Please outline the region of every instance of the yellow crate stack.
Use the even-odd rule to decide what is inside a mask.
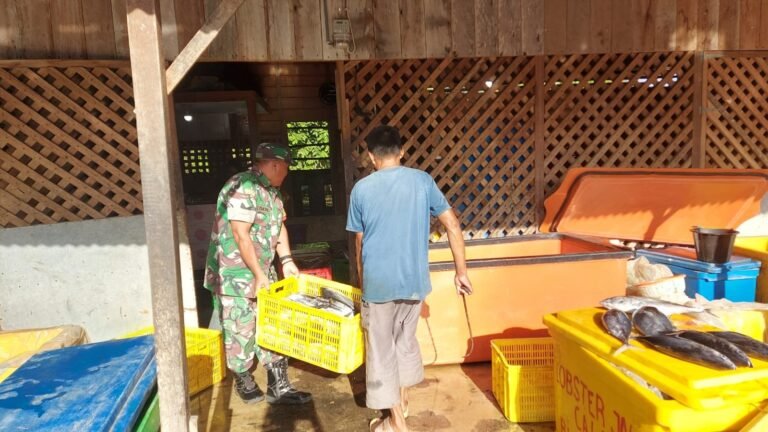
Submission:
[[[554,346],[552,338],[531,338],[499,339],[491,341],[492,359],[492,391],[506,418],[516,423],[555,421],[553,369],[554,365]]]
[[[220,331],[201,328],[185,328],[187,365],[189,386],[189,394],[193,395],[223,380],[226,374],[226,363],[224,355],[223,339]],[[126,338],[140,336],[154,333],[154,327],[150,326],[123,336]]]
[[[309,275],[302,275],[297,278],[293,277],[272,284],[268,290],[263,290],[258,293],[258,324],[257,343],[263,347],[337,373],[350,373],[362,364],[364,351],[362,330],[360,324],[360,314],[356,313],[353,317],[343,317],[330,312],[303,305],[286,299],[291,294],[298,293],[314,296],[321,296],[324,287],[352,299],[356,306],[360,305],[362,295],[358,288]]]

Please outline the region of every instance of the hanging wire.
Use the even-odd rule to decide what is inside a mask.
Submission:
[[[347,51],[350,55],[356,51],[356,42],[352,25],[348,10],[346,4],[346,0],[344,2],[344,14],[349,24],[350,35],[351,43],[347,46]]]

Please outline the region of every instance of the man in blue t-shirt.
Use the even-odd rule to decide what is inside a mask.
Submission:
[[[400,161],[404,153],[398,131],[390,126],[377,126],[366,138],[368,154],[377,171],[357,182],[352,191],[346,230],[356,234],[357,268],[363,293],[362,324],[365,331],[366,353],[366,404],[371,409],[390,410],[390,416],[371,420],[371,431],[407,431],[405,420],[407,413],[407,388],[423,381],[423,368],[420,350],[416,338],[416,329],[423,299],[431,292],[428,263],[428,247],[430,216],[436,217],[445,226],[456,269],[455,284],[458,294],[471,294],[472,286],[467,274],[461,226],[450,206],[430,175],[422,171],[401,166]]]

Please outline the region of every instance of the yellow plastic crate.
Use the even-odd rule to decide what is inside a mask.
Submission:
[[[361,291],[351,286],[308,275],[302,275],[274,283],[269,288],[258,293],[258,322],[257,343],[263,347],[337,373],[351,373],[363,363],[363,338],[359,313],[351,317],[344,317],[284,299],[293,293],[320,296],[322,288],[330,289],[351,299],[359,306],[361,299]]]
[[[220,331],[201,328],[185,328],[189,394],[193,395],[223,380],[226,374],[226,362],[224,354],[223,339]],[[154,327],[150,326],[124,336],[125,338],[145,335],[154,333]]]
[[[516,423],[555,421],[554,402],[553,357],[554,350],[552,337],[541,338],[496,339],[491,341],[492,359],[492,391],[506,418]]]

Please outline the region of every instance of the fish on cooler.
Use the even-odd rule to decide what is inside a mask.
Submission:
[[[717,331],[708,333],[726,340],[737,346],[747,354],[762,360],[768,360],[768,345],[760,341],[740,333],[729,331]]]
[[[667,316],[674,314],[681,314],[689,316],[705,324],[722,329],[726,328],[722,320],[708,310],[704,306],[692,304],[688,305],[679,304],[647,297],[633,296],[616,296],[605,299],[600,302],[601,306],[607,309],[617,309],[625,312],[630,313],[645,306],[650,306],[655,308],[663,314]]]
[[[705,307],[697,306],[688,306],[669,302],[652,298],[636,296],[616,296],[605,299],[600,302],[601,306],[607,309],[617,309],[626,312],[631,312],[645,306],[652,306],[667,316],[674,314],[701,313],[706,311]]]
[[[733,370],[737,367],[734,362],[722,353],[714,349],[689,339],[667,335],[655,335],[653,336],[641,336],[636,339],[651,346],[656,350],[665,354],[690,362],[717,369]]]
[[[617,355],[630,347],[628,342],[632,329],[632,325],[631,321],[625,312],[615,309],[609,309],[601,315],[601,321],[606,332],[617,339],[622,342],[622,346],[615,351],[613,355]]]
[[[736,345],[730,342],[726,339],[722,338],[710,333],[693,330],[684,330],[674,334],[675,336],[691,340],[709,347],[723,354],[731,360],[736,366],[743,367],[753,367],[751,361],[745,352]]]
[[[632,323],[634,327],[641,335],[648,336],[671,333],[677,330],[675,326],[666,315],[661,312],[654,306],[643,306],[632,313]]]

